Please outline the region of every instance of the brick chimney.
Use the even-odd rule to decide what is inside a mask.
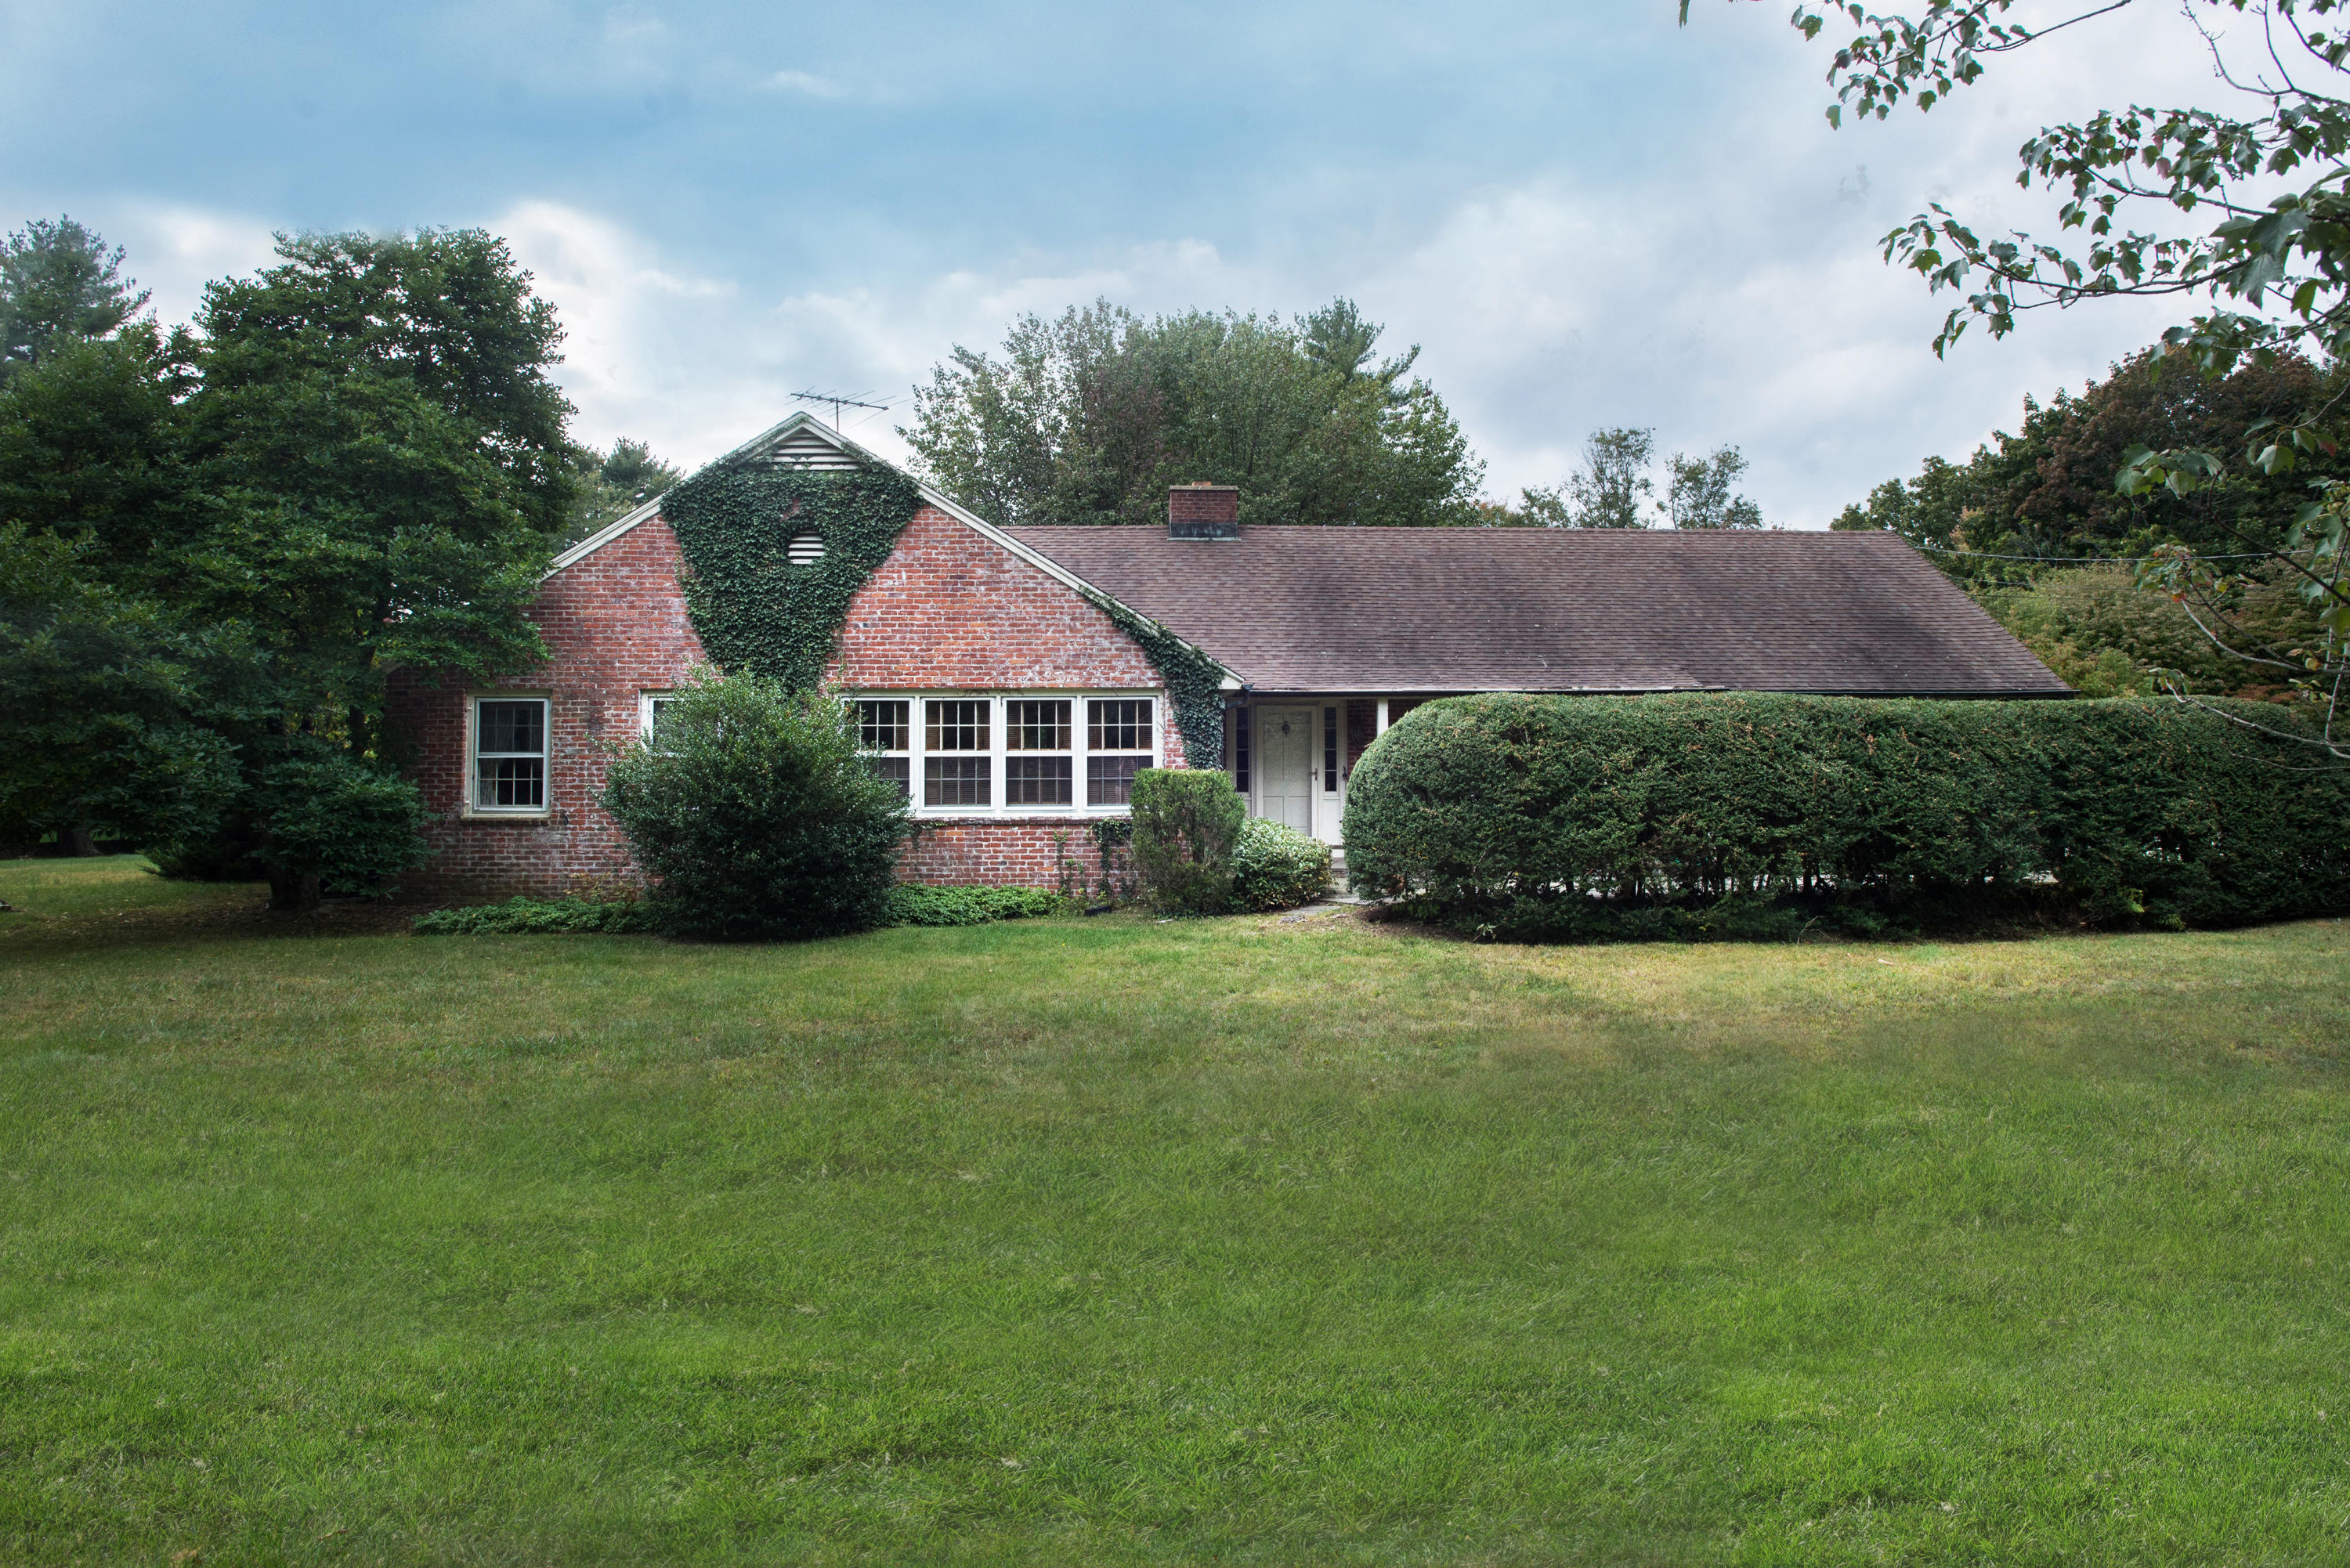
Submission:
[[[1239,537],[1238,487],[1195,481],[1191,484],[1170,487],[1169,504],[1169,537],[1177,540],[1231,540]]]

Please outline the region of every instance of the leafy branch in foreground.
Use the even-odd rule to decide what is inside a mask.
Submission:
[[[2022,231],[1987,239],[1938,203],[1884,237],[1885,258],[1967,298],[1948,313],[1932,346],[1939,357],[1976,323],[1999,338],[2014,330],[2021,312],[2121,296],[2204,296],[2210,307],[2163,334],[2165,350],[2211,377],[2295,354],[2326,363],[2350,355],[2350,31],[2333,24],[2350,0],[2182,0],[2180,9],[2220,82],[2239,94],[2241,111],[2133,105],[2043,129],[2019,147],[2017,184],[2056,195],[2059,244]],[[1850,24],[1825,77],[1836,98],[1826,117],[1883,119],[1905,101],[1925,110],[1985,75],[1989,59],[2131,6],[2138,0],[2085,0],[2043,25],[2012,19],[2018,0],[1927,0],[1918,16],[1878,15],[1856,3],[1795,8],[1791,23],[1809,39]],[[2323,748],[2345,757],[2334,723],[2350,621],[2342,573],[2346,490],[2342,480],[2319,478],[2284,543],[2244,541],[2270,568],[2294,577],[2318,613],[2318,647],[2270,651],[2233,648],[2229,607],[2245,577],[2179,544],[2163,549],[2140,576],[2188,607],[2214,643],[2244,659],[2288,665],[2301,695],[2326,705]],[[2342,393],[2250,430],[2246,462],[2267,475],[2289,472],[2310,454],[2334,451],[2324,423]],[[2126,452],[2116,488],[2133,497],[2162,488],[2182,497],[2224,478],[2224,461],[2210,450]],[[2252,37],[2229,36],[2218,26],[2233,15],[2257,23]]]

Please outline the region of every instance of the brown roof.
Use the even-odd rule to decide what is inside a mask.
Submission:
[[[1901,538],[1882,533],[1250,526],[1230,542],[1170,541],[1162,526],[1030,526],[1007,530],[1018,540],[1204,649],[1254,689],[1276,691],[1638,691],[1720,689],[1891,695],[2065,696],[2064,683]]]

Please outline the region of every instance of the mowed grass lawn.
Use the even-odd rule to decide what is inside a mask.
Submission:
[[[699,947],[634,938],[415,938],[363,920],[276,921],[247,889],[173,888],[117,861],[2,867],[0,1022],[0,1561],[198,1562],[2341,1563],[2350,1543],[2350,926],[1941,946],[1479,948],[1330,918],[1156,923],[1139,916],[884,932],[804,947]]]

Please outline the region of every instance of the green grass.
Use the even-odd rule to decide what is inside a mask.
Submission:
[[[1998,944],[1531,950],[1438,941],[1337,919],[1060,920],[895,931],[806,947],[699,948],[624,937],[415,938],[249,914],[117,913],[52,880],[0,936],[0,1561],[275,1562],[2340,1563],[2350,1551],[2350,925]],[[78,870],[142,897],[165,885],[42,861],[0,867],[0,898]]]

